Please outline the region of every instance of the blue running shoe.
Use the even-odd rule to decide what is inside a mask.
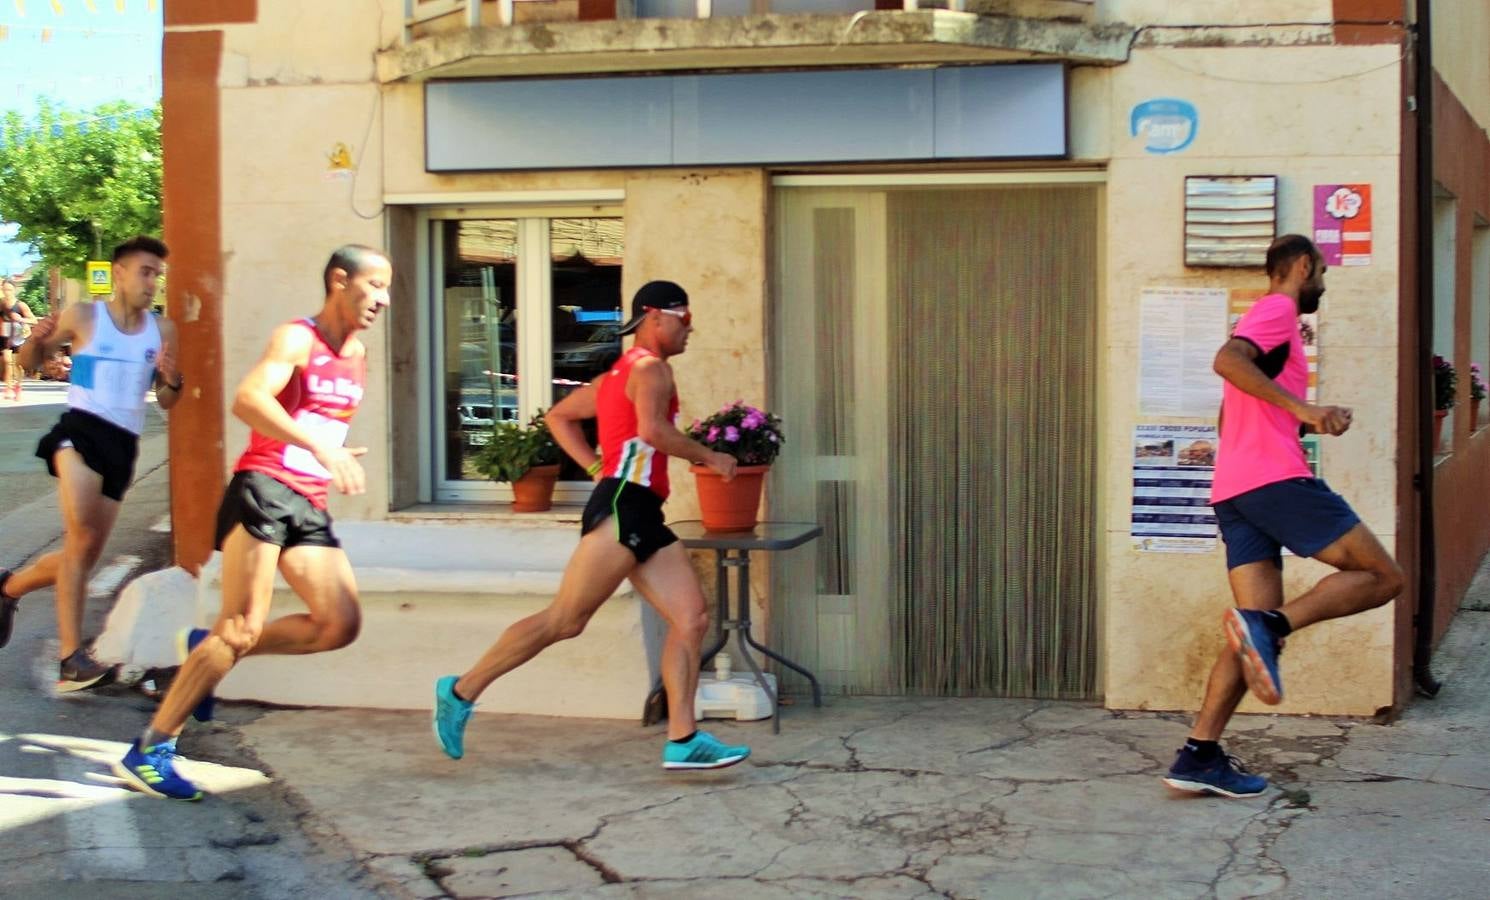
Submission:
[[[463,743],[464,731],[475,704],[461,699],[454,694],[454,687],[459,677],[452,675],[440,678],[435,685],[435,706],[433,712],[433,730],[442,750],[452,759],[461,759],[464,754]]]
[[[174,771],[175,741],[171,740],[148,748],[141,748],[137,738],[123,758],[111,766],[116,774],[142,791],[157,797],[195,802],[203,797],[202,791]]]
[[[1165,784],[1178,790],[1215,795],[1235,799],[1254,797],[1264,793],[1268,785],[1265,778],[1248,773],[1236,758],[1222,753],[1209,764],[1200,763],[1191,752],[1183,748],[1177,753],[1175,761],[1163,780]]]
[[[1278,639],[1267,625],[1260,610],[1232,609],[1225,614],[1224,622],[1230,647],[1238,654],[1247,684],[1257,698],[1265,704],[1275,705],[1281,702],[1283,694],[1278,667],[1278,658],[1281,650]]]
[[[698,731],[687,743],[681,744],[671,741],[665,744],[663,754],[663,768],[671,770],[694,769],[714,769],[732,766],[749,757],[750,749],[746,746],[727,746],[707,732]]]
[[[178,653],[180,661],[183,665],[190,654],[210,633],[210,629],[196,628],[188,628],[181,631],[178,635]],[[197,704],[192,713],[193,718],[202,723],[211,721],[214,717],[215,703],[215,696],[210,692]]]

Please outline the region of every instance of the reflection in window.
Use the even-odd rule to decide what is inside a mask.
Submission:
[[[444,366],[443,395],[445,407],[445,470],[450,480],[486,480],[472,462],[478,447],[488,441],[493,421],[518,419],[517,384],[517,224],[515,220],[462,220],[441,222],[444,253],[442,296],[444,317],[443,352]]]
[[[557,218],[550,220],[551,295],[552,299],[552,402],[557,402],[572,390],[605,372],[621,355],[620,325],[623,317],[621,293],[623,250],[623,223],[621,218]],[[565,481],[586,481],[589,477],[566,456],[559,478]],[[586,435],[593,445],[597,440],[593,421],[586,423]]]

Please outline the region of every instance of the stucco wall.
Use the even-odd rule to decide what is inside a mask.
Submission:
[[[1398,249],[1397,47],[1343,47],[1139,50],[1128,65],[1110,70],[1109,106],[1073,109],[1073,119],[1106,115],[1112,156],[1107,195],[1107,276],[1102,369],[1108,393],[1102,415],[1106,548],[1103,570],[1105,681],[1108,706],[1193,709],[1223,639],[1219,619],[1231,602],[1221,548],[1206,554],[1139,553],[1129,548],[1132,428],[1140,422],[1188,422],[1139,415],[1137,373],[1139,292],[1150,285],[1242,288],[1263,294],[1267,283],[1261,269],[1186,269],[1182,260],[1184,175],[1271,174],[1280,176],[1280,232],[1310,232],[1313,184],[1362,181],[1372,185],[1374,246],[1371,266],[1331,269],[1320,317],[1320,399],[1354,406],[1356,425],[1348,435],[1324,442],[1322,472],[1390,548],[1396,536],[1395,396],[1388,388],[1396,376]],[[1289,639],[1286,710],[1368,715],[1392,702],[1392,610],[1383,609],[1364,616],[1320,625]],[[1198,107],[1198,136],[1190,148],[1170,156],[1152,155],[1128,131],[1128,113],[1136,103],[1155,97],[1181,97]],[[1288,593],[1295,596],[1328,571],[1316,562],[1289,560],[1284,571]]]
[[[1455,0],[1439,0],[1432,4],[1432,50],[1434,67],[1481,130],[1490,128],[1490,3]]]

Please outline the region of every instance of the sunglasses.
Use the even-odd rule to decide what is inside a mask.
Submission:
[[[650,307],[644,307],[644,309],[654,311],[677,318],[681,320],[681,324],[685,327],[691,326],[692,319],[691,310],[679,311],[674,309],[670,309]]]

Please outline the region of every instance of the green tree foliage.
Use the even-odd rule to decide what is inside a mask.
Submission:
[[[50,313],[50,305],[48,297],[48,279],[44,271],[38,270],[26,281],[21,285],[17,293],[18,299],[27,304],[28,309],[38,318],[44,317]]]
[[[161,228],[161,107],[140,110],[121,102],[105,104],[88,113],[66,110],[42,99],[33,118],[12,111],[0,123],[0,219],[19,225],[17,239],[30,245],[45,267],[58,266],[67,277],[82,278],[88,258],[106,258],[115,245],[137,234],[159,235]]]

